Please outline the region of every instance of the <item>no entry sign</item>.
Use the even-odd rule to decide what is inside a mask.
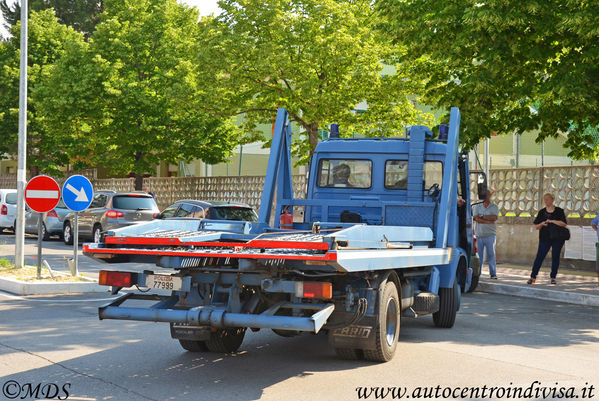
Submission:
[[[50,211],[58,204],[60,197],[60,189],[56,181],[50,177],[41,175],[35,177],[30,180],[25,188],[25,199],[28,206],[34,211],[42,213]]]

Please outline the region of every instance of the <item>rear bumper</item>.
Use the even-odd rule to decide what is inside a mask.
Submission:
[[[199,306],[184,310],[180,309],[172,309],[179,301],[179,295],[173,295],[169,297],[164,296],[127,293],[109,304],[99,308],[99,319],[108,319],[180,323],[200,326],[221,327],[234,327],[267,328],[283,330],[294,330],[318,333],[334,310],[334,304],[293,304],[282,302],[259,314],[241,313],[231,313],[222,308],[211,306]],[[311,317],[275,316],[279,309],[292,307],[296,309],[308,309],[316,311]],[[121,306],[126,300],[155,300],[160,301],[148,308],[134,308]]]
[[[0,215],[0,227],[3,228],[12,228],[15,220],[17,216],[13,216],[10,214],[6,215]]]

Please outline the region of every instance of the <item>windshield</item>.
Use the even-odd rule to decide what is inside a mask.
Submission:
[[[7,194],[6,195],[6,202],[7,204],[16,205],[17,201],[17,193],[9,193]]]
[[[117,196],[113,197],[112,202],[112,207],[116,209],[131,210],[149,210],[158,209],[154,199],[151,197],[141,196],[129,195],[127,196]]]
[[[323,159],[320,161],[318,183],[319,187],[332,187],[337,188],[341,187],[350,188],[362,188],[360,189],[370,188],[371,184],[372,165],[372,161],[368,160],[336,159]]]
[[[215,220],[225,220],[248,221],[253,222],[257,221],[257,216],[254,210],[251,208],[235,206],[225,206],[223,207],[211,207],[209,210],[209,218]]]

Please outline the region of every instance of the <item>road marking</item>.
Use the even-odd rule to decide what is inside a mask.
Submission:
[[[120,296],[125,294],[120,292],[119,292],[117,297],[110,298],[94,299],[75,299],[65,300],[43,299],[35,299],[27,298],[15,295],[2,291],[0,291],[0,295],[10,299],[24,301],[46,302],[61,303],[89,302],[104,301],[111,301],[116,299]],[[52,296],[52,294],[47,294],[47,296]],[[38,295],[43,295],[42,293]]]
[[[26,193],[26,197],[28,198],[51,199],[55,199],[59,197],[59,191],[53,190],[27,190]]]
[[[77,195],[75,199],[76,202],[88,202],[89,200],[83,187],[82,186],[80,190],[75,189],[70,183],[68,184],[67,184],[66,188],[72,192]]]

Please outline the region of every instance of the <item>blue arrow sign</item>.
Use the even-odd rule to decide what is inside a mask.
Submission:
[[[65,204],[71,211],[81,211],[86,209],[91,203],[93,196],[93,188],[91,182],[86,177],[79,175],[73,175],[67,179],[62,188],[62,197]]]

